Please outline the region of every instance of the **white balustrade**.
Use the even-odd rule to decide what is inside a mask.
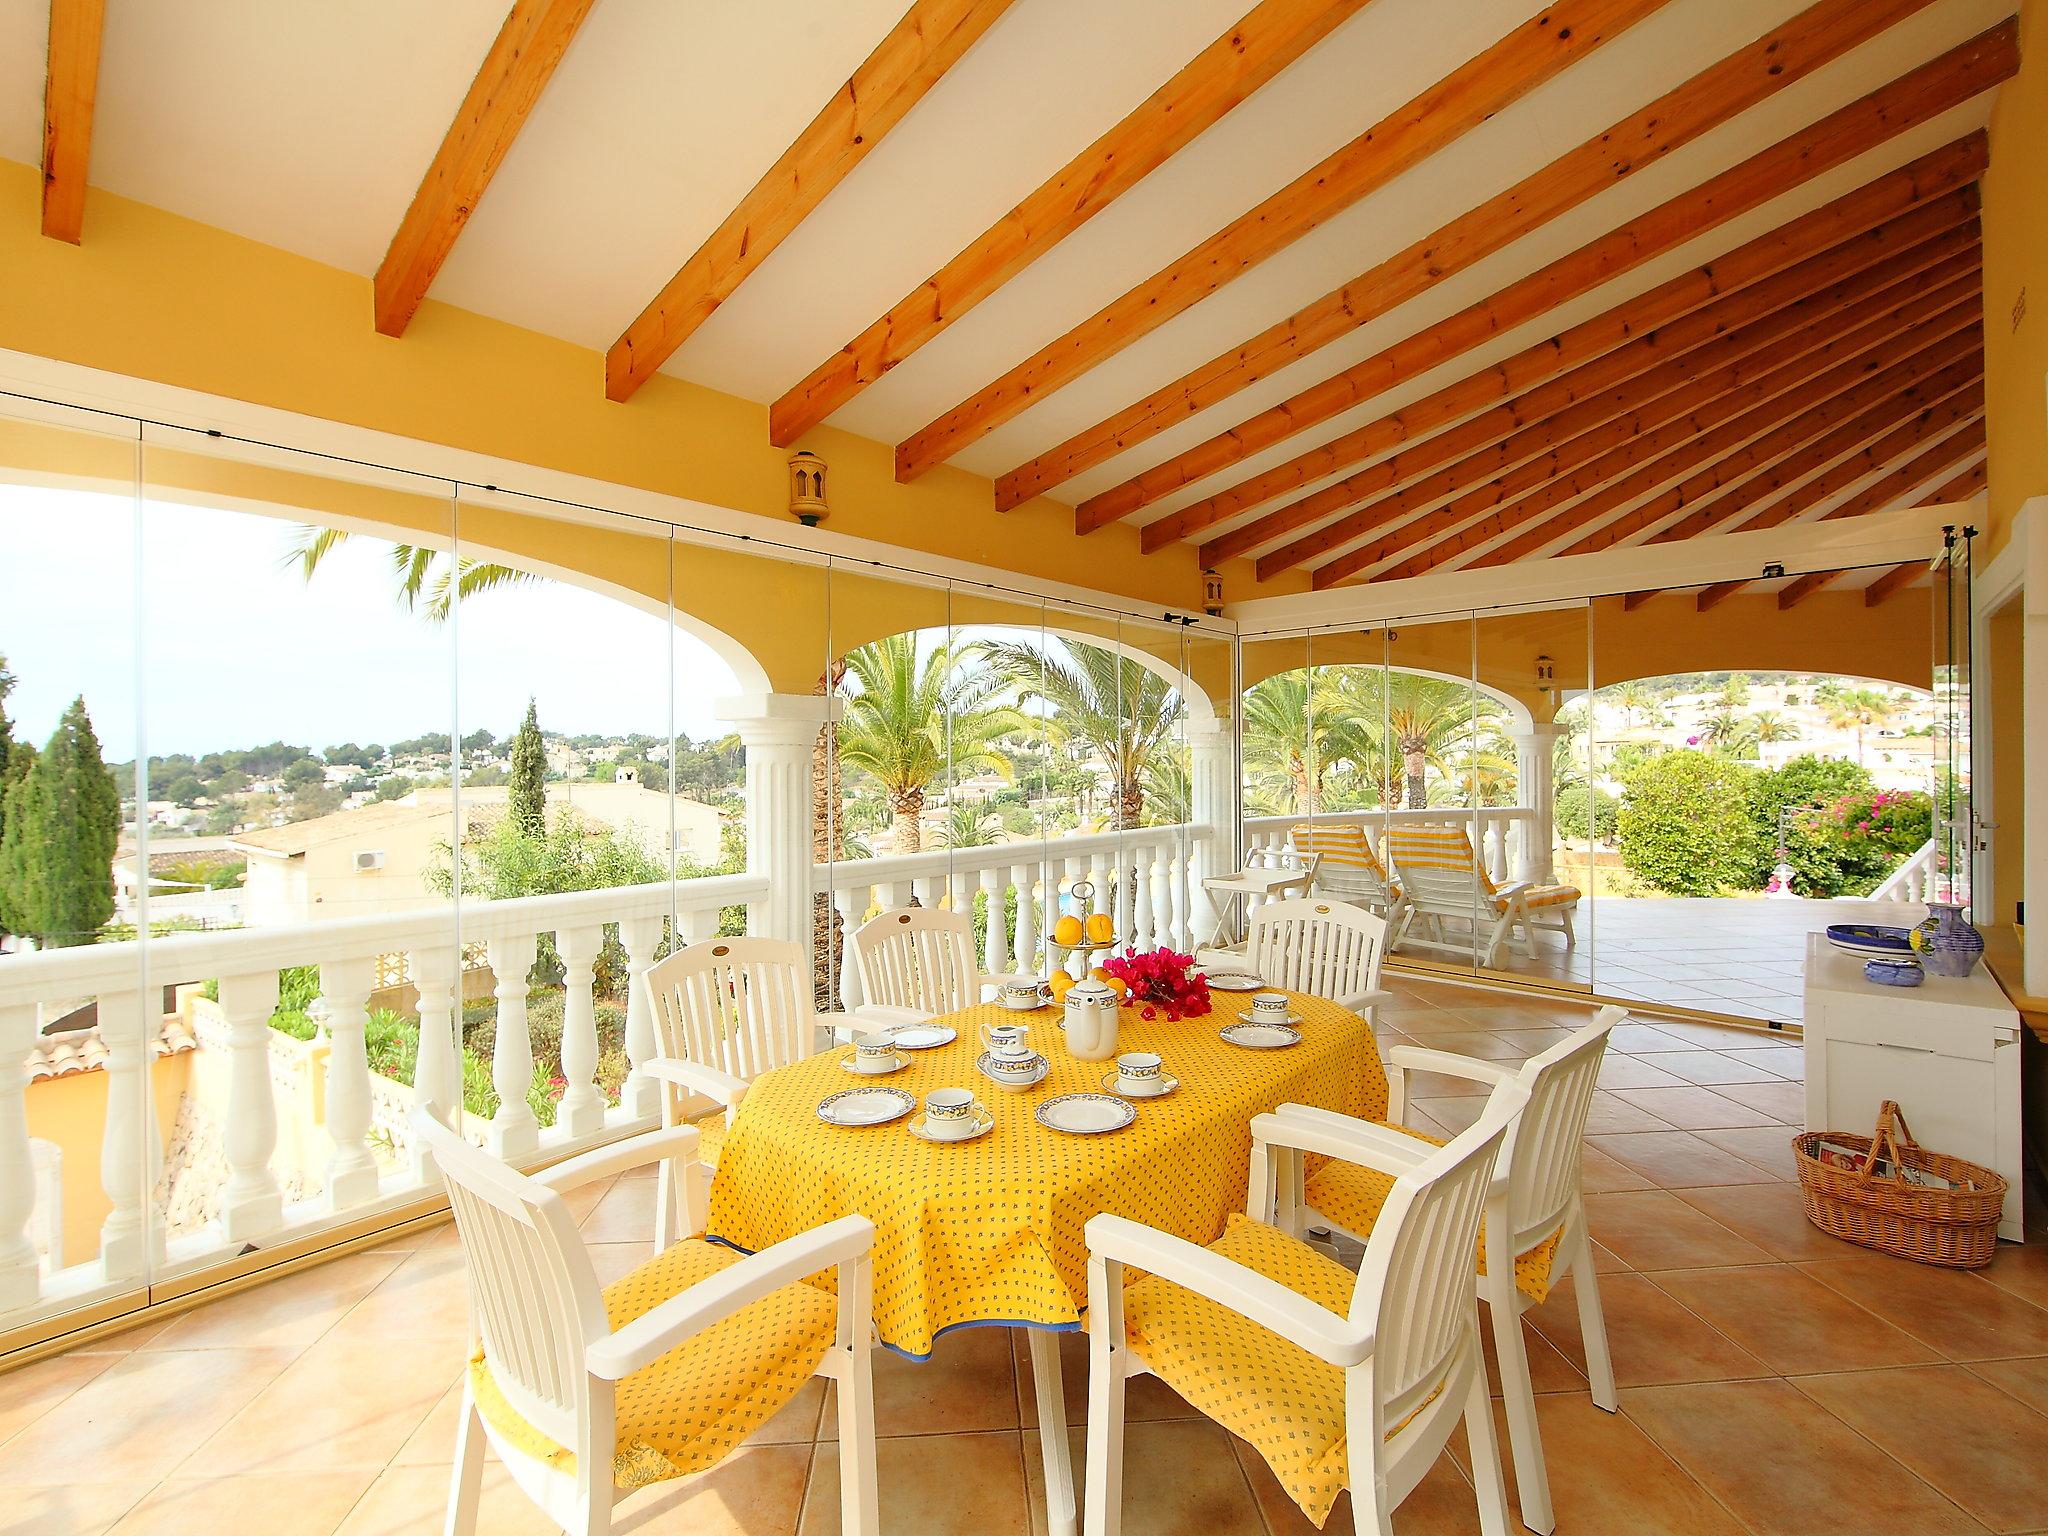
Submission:
[[[27,1234],[36,1199],[35,1167],[27,1133],[25,1093],[28,1051],[34,1032],[34,1009],[24,1003],[0,1008],[0,1132],[0,1314],[25,1309],[35,1304],[41,1288],[37,1253]]]
[[[269,1020],[277,1004],[279,988],[277,972],[256,972],[219,979],[219,1001],[227,1022],[230,1063],[228,1118],[224,1136],[229,1173],[222,1203],[222,1233],[229,1243],[244,1244],[267,1236],[283,1224],[283,1194],[271,1165],[277,1141],[277,1114],[271,1078]]]
[[[1262,868],[1277,867],[1294,826],[1311,821],[1320,826],[1359,825],[1366,827],[1376,848],[1382,844],[1387,830],[1395,826],[1454,826],[1463,828],[1492,879],[1503,884],[1513,877],[1512,872],[1530,861],[1526,840],[1538,832],[1539,812],[1527,806],[1471,808],[1451,807],[1322,813],[1314,817],[1298,816],[1247,818],[1243,824],[1247,867]]]
[[[538,1148],[538,1121],[527,1102],[533,1063],[528,1024],[529,972],[534,964],[537,946],[536,935],[524,934],[491,939],[488,954],[495,982],[496,1017],[491,1076],[500,1102],[493,1116],[487,1146],[497,1156],[511,1158],[527,1154]]]
[[[106,1120],[101,1148],[101,1185],[111,1207],[100,1232],[101,1277],[110,1286],[123,1287],[146,1284],[152,1266],[164,1256],[163,1233],[146,1208],[160,1167],[158,1128],[151,1072],[157,1028],[154,1019],[146,1019],[142,991],[126,990],[102,994],[98,1000],[98,1027],[107,1050]]]
[[[1893,901],[1924,904],[1931,901],[1951,900],[1950,885],[1943,868],[1943,859],[1936,839],[1929,839],[1884,880],[1866,899],[1874,901]]]
[[[599,1133],[603,1126],[606,1105],[595,1083],[598,1049],[593,988],[596,964],[605,935],[601,925],[583,925],[561,929],[556,939],[564,970],[564,1025],[560,1056],[565,1086],[557,1108],[556,1123],[570,1137],[579,1139]]]

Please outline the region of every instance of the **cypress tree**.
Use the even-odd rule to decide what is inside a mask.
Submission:
[[[45,948],[91,943],[114,910],[112,870],[120,829],[120,795],[102,757],[82,696],[68,707],[44,750],[36,756],[9,795],[4,868],[17,930],[33,934]]]
[[[27,846],[21,830],[26,779],[37,755],[31,742],[10,742],[6,769],[0,772],[0,932],[22,934],[30,932],[28,886],[35,873],[27,856]]]
[[[9,781],[8,764],[13,749],[12,724],[5,707],[5,701],[15,685],[14,676],[8,668],[4,654],[0,654],[0,846],[4,846],[6,818],[6,792]],[[10,931],[7,919],[8,904],[5,886],[5,864],[0,861],[0,937]]]
[[[509,815],[524,835],[537,839],[545,836],[545,790],[546,756],[534,701],[531,696],[525,718],[512,743],[509,780]]]

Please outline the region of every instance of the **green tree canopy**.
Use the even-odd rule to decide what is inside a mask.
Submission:
[[[1750,801],[1755,769],[1717,754],[1687,749],[1667,752],[1643,761],[1629,773],[1616,825],[1624,864],[1643,881],[1671,895],[1710,896],[1752,884],[1757,866],[1758,839]]]
[[[510,819],[529,837],[538,838],[544,835],[546,826],[546,755],[544,742],[537,721],[536,702],[530,696],[528,708],[511,746],[508,799]]]
[[[1183,699],[1166,679],[1132,658],[1080,642],[1063,642],[1064,655],[1028,642],[995,641],[984,648],[994,668],[1015,688],[1019,703],[1042,702],[1052,709],[1047,726],[1054,738],[1082,743],[1109,768],[1113,783],[1112,825],[1118,829],[1139,826],[1144,818],[1147,768],[1156,759],[1169,755],[1174,733],[1184,713]]]
[[[32,935],[45,948],[91,943],[114,911],[112,867],[120,829],[120,801],[81,696],[68,707],[45,748],[31,758],[26,773],[11,777],[4,827],[0,827],[0,887],[5,893],[5,922],[12,931]]]

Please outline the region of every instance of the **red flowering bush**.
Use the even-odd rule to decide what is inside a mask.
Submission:
[[[1156,1017],[1156,1011],[1163,1011],[1170,1020],[1202,1016],[1211,1012],[1211,996],[1206,976],[1194,973],[1194,957],[1162,948],[1141,954],[1133,948],[1104,962],[1103,970],[1127,984],[1126,1006],[1142,1006],[1146,1017]]]

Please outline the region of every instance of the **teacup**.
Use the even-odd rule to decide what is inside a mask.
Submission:
[[[895,1071],[901,1064],[893,1036],[886,1033],[866,1033],[856,1037],[854,1065],[856,1071],[869,1074],[882,1074]]]
[[[978,1106],[973,1093],[968,1089],[948,1088],[930,1092],[925,1098],[925,1126],[927,1134],[942,1139],[957,1139],[971,1134],[975,1125]]]
[[[998,999],[1004,1007],[1016,1011],[1032,1011],[1044,1006],[1050,997],[1044,983],[1034,980],[1003,982],[998,989]]]
[[[1289,1011],[1289,998],[1282,992],[1260,992],[1253,995],[1251,1013],[1262,1022],[1285,1022]]]
[[[1151,1094],[1159,1092],[1162,1086],[1162,1059],[1158,1054],[1147,1052],[1129,1052],[1117,1057],[1118,1075],[1118,1086],[1122,1091],[1140,1094]]]
[[[991,1055],[1001,1062],[1020,1064],[1028,1061],[1032,1054],[1029,1038],[1029,1027],[1021,1024],[982,1024],[980,1031],[982,1042]]]

